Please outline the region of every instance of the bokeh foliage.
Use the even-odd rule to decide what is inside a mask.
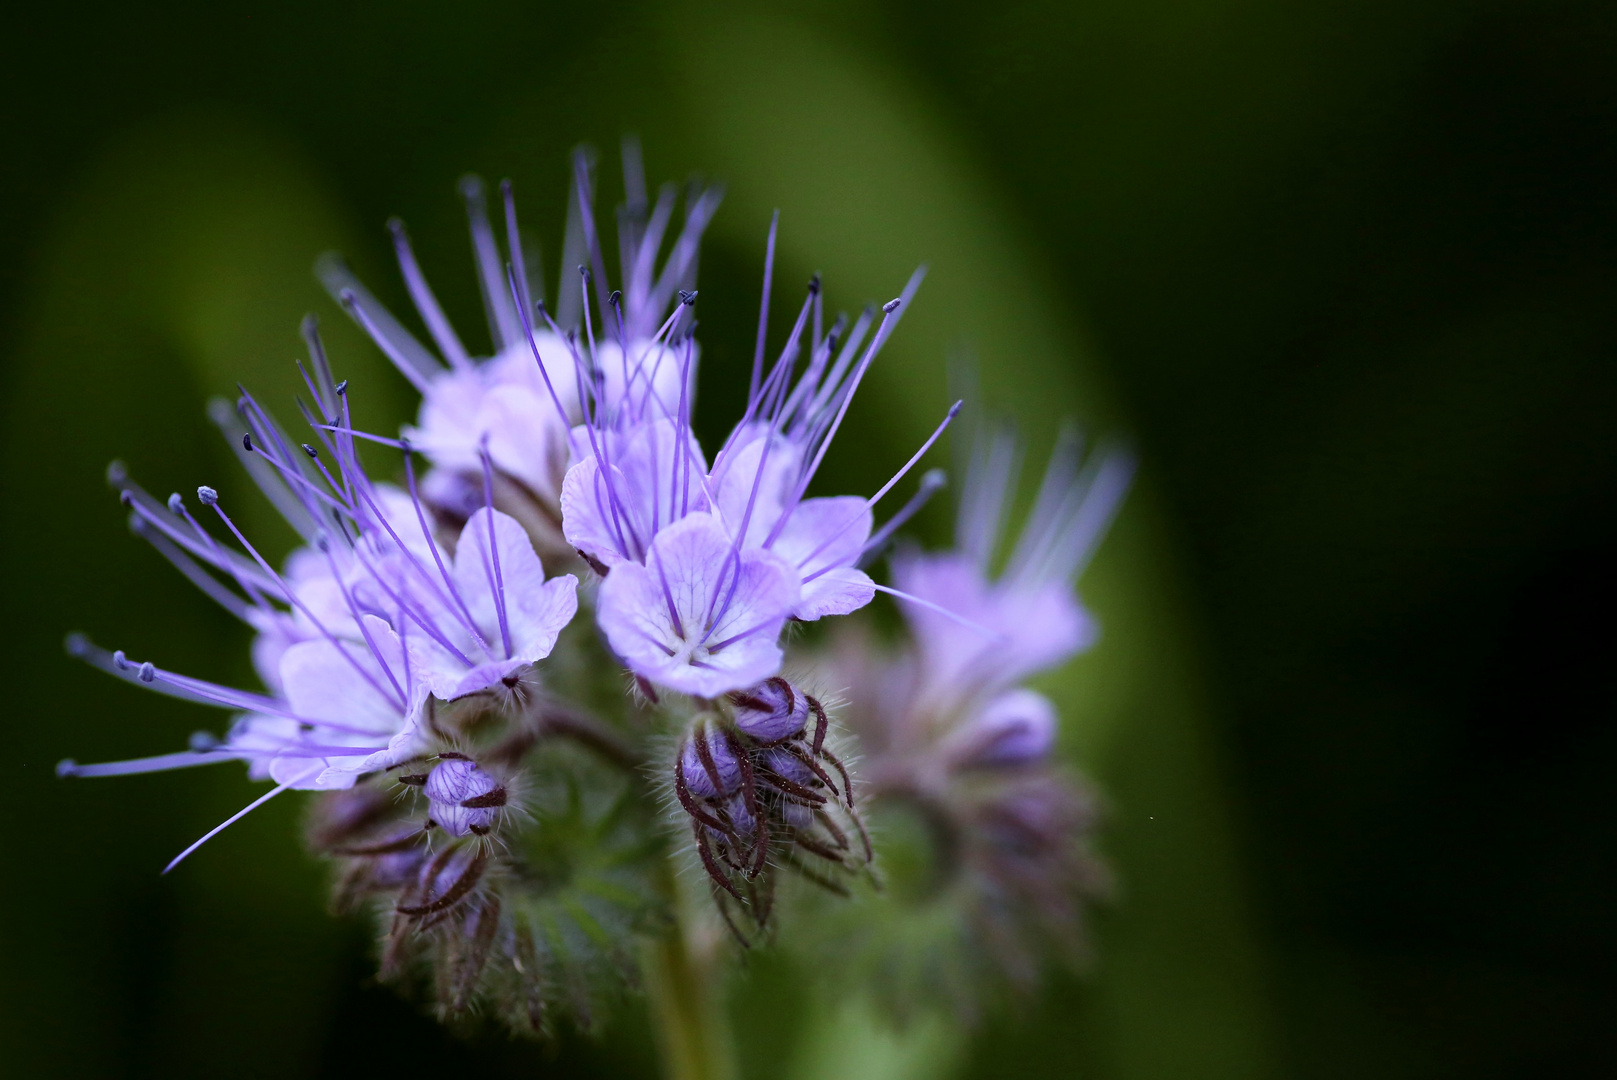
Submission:
[[[154,874],[170,855],[251,796],[234,768],[66,786],[49,775],[58,756],[123,757],[175,745],[210,716],[111,684],[60,655],[60,634],[73,627],[182,669],[246,679],[243,636],[130,537],[99,473],[117,455],[156,491],[240,484],[200,407],[240,379],[284,401],[301,313],[319,311],[375,425],[400,419],[410,396],[313,284],[312,256],[336,246],[397,306],[381,221],[401,213],[453,317],[476,326],[479,311],[452,181],[464,170],[512,178],[548,253],[557,253],[568,146],[640,132],[653,178],[703,170],[731,189],[703,261],[706,416],[726,409],[715,380],[745,362],[768,211],[783,210],[783,281],[824,270],[833,302],[886,298],[921,259],[934,270],[828,465],[852,491],[877,483],[944,406],[943,358],[962,345],[978,356],[988,398],[1044,440],[1067,412],[1140,445],[1145,479],[1087,582],[1107,639],[1048,687],[1068,711],[1067,748],[1107,791],[1120,900],[1098,925],[1096,970],[1003,1017],[969,1047],[944,1026],[883,1034],[857,1000],[838,1009],[808,998],[786,959],[760,956],[735,989],[735,1022],[750,1075],[936,1075],[960,1051],[973,1075],[1144,1077],[1602,1075],[1612,1067],[1609,892],[1616,815],[1604,803],[1612,727],[1617,308],[1617,21],[1604,4],[1014,2],[991,6],[842,1],[815,12],[693,1],[672,5],[364,4],[28,10],[6,36],[0,317],[3,321],[7,781],[0,793],[15,838],[0,922],[0,1055],[18,1075],[316,1075],[448,1065],[492,1075],[650,1075],[650,1043],[633,1013],[595,1043],[539,1051],[494,1039],[456,1043],[367,979],[363,931],[324,914],[319,868],[299,850],[295,803],[271,804],[169,879]]]

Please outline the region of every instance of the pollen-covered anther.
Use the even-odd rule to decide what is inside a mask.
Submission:
[[[452,836],[487,835],[493,830],[509,798],[504,785],[469,758],[457,754],[452,756],[445,754],[420,784],[429,801],[432,820]],[[409,784],[415,778],[400,778]]]

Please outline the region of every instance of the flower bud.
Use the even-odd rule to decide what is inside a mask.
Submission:
[[[735,709],[735,721],[739,730],[760,743],[774,743],[795,737],[802,733],[809,719],[811,699],[778,675],[747,690],[730,694],[730,700]]]
[[[1035,763],[1046,757],[1054,742],[1057,720],[1053,705],[1043,696],[1027,689],[1014,689],[997,696],[950,738],[951,756],[960,766],[1015,766]]]
[[[431,819],[451,836],[486,835],[492,830],[508,800],[505,787],[471,760],[461,755],[445,753],[426,779],[422,789],[429,800]]]
[[[741,765],[722,731],[710,728],[687,741],[682,752],[680,763],[685,783],[691,794],[703,799],[715,798],[732,793],[742,784]]]

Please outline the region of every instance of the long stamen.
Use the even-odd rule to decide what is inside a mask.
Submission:
[[[884,319],[869,347],[851,377],[848,389],[843,395],[838,411],[809,466],[805,469],[782,513],[765,541],[765,547],[770,546],[786,526],[823,459],[851,403],[855,391],[874,358],[884,343],[896,321],[893,316],[902,306],[906,297],[918,283],[922,272],[918,270],[905,294],[884,306]]]
[[[198,492],[204,503],[210,505],[257,564],[280,588],[288,603],[299,609],[361,676],[385,699],[392,700],[391,696],[359,662],[303,601],[298,598],[295,592],[246,539],[240,530],[218,504],[218,494],[207,488],[201,488]],[[377,655],[377,661],[394,681],[384,661]],[[402,709],[406,702],[398,699],[394,704]]]
[[[240,759],[239,754],[222,747],[216,750],[179,752],[116,762],[81,764],[71,759],[65,759],[56,766],[56,776],[63,778],[92,778],[133,775],[215,764]]]
[[[461,180],[460,189],[466,206],[475,260],[479,269],[478,280],[495,352],[502,352],[518,338],[518,323],[507,300],[501,274],[502,261],[499,254],[497,241],[488,216],[483,184],[480,178],[470,174]]]
[[[209,840],[252,811],[288,789],[313,777],[326,767],[321,764],[278,786],[245,807],[208,832],[174,858],[161,873],[166,874]]]
[[[508,621],[496,532],[495,511],[493,501],[493,466],[487,447],[487,436],[485,435],[479,450],[482,465],[485,505],[487,512],[488,557],[485,561],[485,574],[489,574],[492,562],[492,575],[489,582],[491,587],[506,658],[510,657],[513,650]]]
[[[161,533],[150,528],[143,517],[136,515],[131,521],[132,531],[150,544],[190,581],[208,596],[242,621],[248,622],[247,613],[253,604],[237,595],[207,572],[176,545]]]
[[[893,477],[866,502],[865,509],[872,509],[920,460],[949,426],[959,413],[963,402],[957,401],[950,409],[946,417],[919,449]],[[850,517],[798,563],[800,568],[804,567],[838,538],[851,526],[862,518],[864,514],[860,513]]]
[[[417,262],[403,222],[396,217],[389,220],[388,227],[393,239],[395,251],[407,289],[417,310],[441,352],[453,367],[464,372],[472,367],[470,356],[440,306]]]
[[[999,639],[1002,635],[935,603],[910,593],[873,583],[873,588],[878,591],[926,608],[944,616],[959,624],[975,631],[991,639]]]
[[[420,498],[413,465],[413,455],[407,448],[404,460],[408,489],[423,534],[445,587],[455,604],[464,623],[471,631],[479,644],[486,645],[465,601],[461,596],[443,561],[437,544],[433,541],[430,527],[426,519],[422,502]]]
[[[540,354],[528,306],[519,302],[518,311],[524,336],[529,346],[558,416],[564,427],[571,427],[571,420],[556,391]],[[508,264],[506,269],[509,289],[515,297],[517,293],[518,286],[514,267]]]
[[[773,213],[766,246],[766,258],[761,299],[759,322],[749,388],[749,401],[757,396],[762,373],[773,271],[776,249],[779,209]]]
[[[946,485],[946,475],[944,470],[935,468],[924,474],[918,489],[911,499],[882,526],[865,544],[854,564],[858,569],[867,566],[884,550],[894,534],[929,502],[932,496]]]

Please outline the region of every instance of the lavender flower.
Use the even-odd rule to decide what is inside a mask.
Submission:
[[[938,553],[905,550],[893,559],[894,580],[918,602],[904,607],[912,644],[897,656],[883,656],[863,634],[845,635],[831,661],[834,676],[848,686],[849,718],[868,755],[861,771],[890,817],[910,810],[925,824],[931,876],[908,893],[926,904],[961,904],[957,922],[971,929],[966,941],[943,942],[893,929],[885,947],[915,952],[878,961],[887,971],[916,971],[914,983],[900,987],[900,994],[941,993],[964,1011],[973,1011],[989,973],[1020,987],[1030,985],[1051,942],[1070,953],[1077,948],[1082,902],[1105,878],[1086,846],[1094,812],[1084,786],[1050,761],[1059,721],[1050,700],[1019,683],[1087,649],[1097,639],[1096,625],[1075,594],[1076,581],[1108,527],[1131,480],[1132,460],[1120,452],[1097,453],[1084,462],[1077,439],[1065,435],[1054,452],[1024,526],[996,573],[1020,452],[1014,437],[1003,433],[979,441],[967,464],[954,550]],[[898,901],[894,919],[927,925]]]
[[[452,560],[445,557],[412,482],[410,494],[372,481],[360,463],[348,417],[347,385],[334,383],[312,325],[307,329],[315,375],[308,385],[324,419],[312,422],[317,442],[293,449],[281,429],[248,394],[238,403],[239,429],[225,411],[214,410],[262,490],[306,540],[279,573],[244,536],[211,487],[198,488],[198,500],[218,517],[242,550],[225,546],[206,531],[178,494],[159,504],[115,465],[109,475],[132,512],[132,525],[199,587],[258,632],[252,654],[270,693],[238,690],[108,654],[77,634],[69,639],[69,652],[123,678],[167,694],[240,712],[226,739],[201,741],[188,752],[93,766],[64,761],[58,772],[75,776],[121,775],[236,759],[247,761],[252,779],[272,778],[279,785],[248,809],[285,790],[349,788],[359,777],[422,756],[437,736],[427,715],[429,700],[511,690],[550,649],[576,609],[576,578],[546,579],[522,527],[496,510],[479,510],[462,529]]]
[[[695,357],[687,335],[682,342],[681,389],[675,410],[638,404],[635,398],[597,404],[572,442],[577,463],[568,470],[561,497],[565,536],[604,577],[596,617],[611,646],[635,675],[651,684],[705,698],[745,689],[777,673],[783,656],[778,640],[787,619],[811,620],[858,610],[879,588],[857,566],[871,535],[873,505],[917,462],[955,415],[955,409],[905,467],[872,498],[804,498],[860,382],[922,279],[918,271],[901,296],[883,307],[883,320],[871,336],[874,313],[868,310],[847,334],[845,318],[822,336],[819,279],[815,279],[787,342],[765,378],[761,326],[747,408],[709,469],[690,425]],[[792,380],[812,315],[813,330],[803,371]],[[624,375],[627,385],[650,383],[642,362]],[[667,324],[678,327],[679,311]]]

